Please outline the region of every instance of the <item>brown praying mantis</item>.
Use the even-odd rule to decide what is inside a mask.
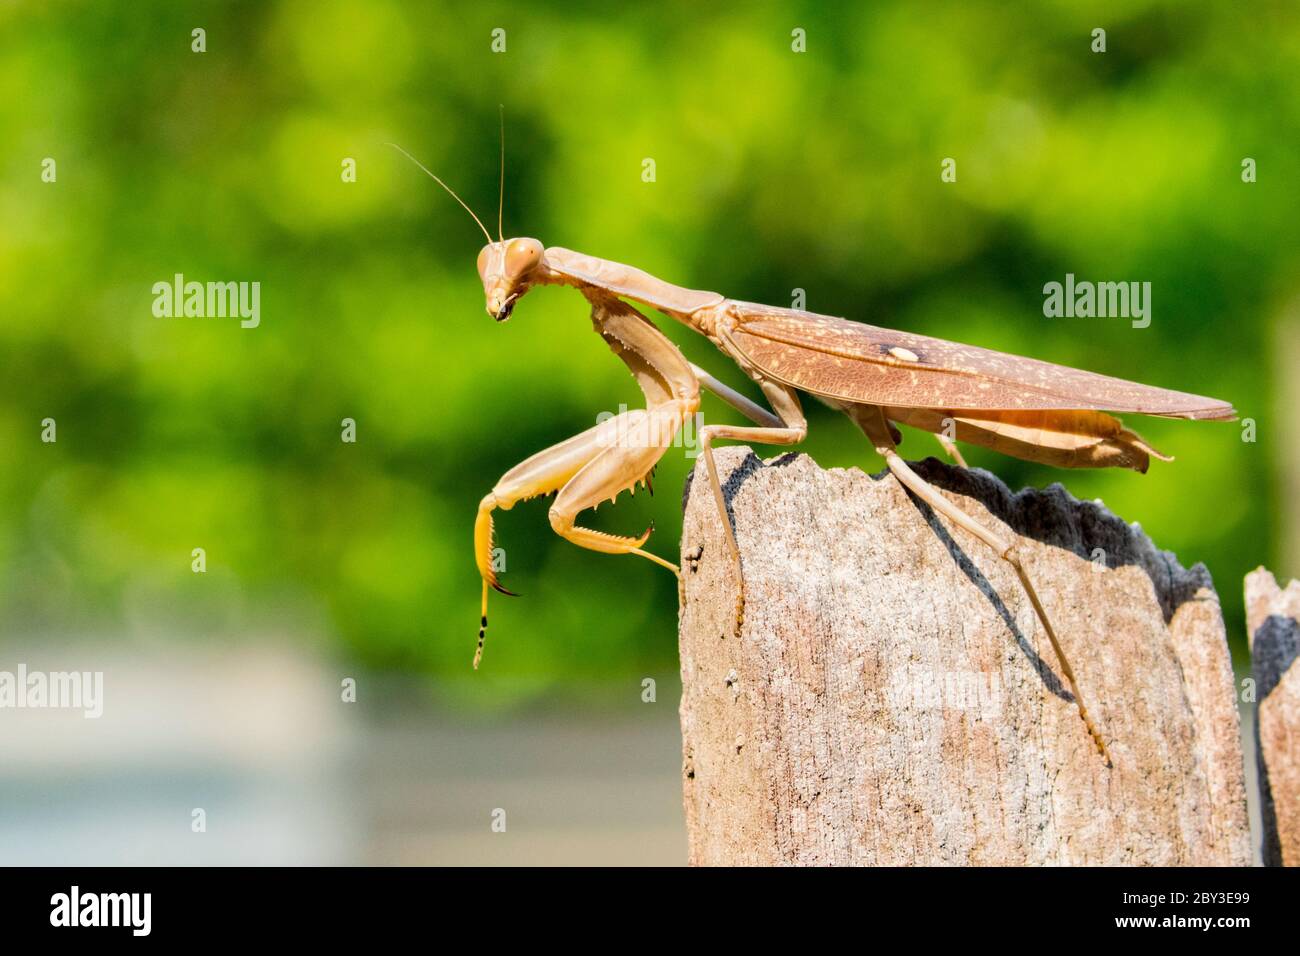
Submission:
[[[637,537],[615,535],[578,526],[578,514],[645,482],[685,422],[699,410],[701,386],[750,419],[753,426],[709,424],[699,429],[699,441],[734,573],[737,631],[744,621],[744,569],[711,449],[718,439],[786,446],[800,443],[808,432],[798,393],[805,392],[847,415],[863,432],[899,483],[934,510],[982,541],[1013,568],[1057,656],[1085,726],[1108,765],[1108,748],[1089,714],[1064,649],[1012,541],[980,524],[926,483],[897,453],[899,423],[932,432],[960,465],[965,465],[952,439],[979,445],[1025,460],[1069,468],[1122,467],[1145,473],[1151,456],[1170,461],[1126,428],[1113,412],[1198,420],[1233,420],[1236,412],[1228,403],[999,352],[804,311],[752,303],[674,285],[636,268],[525,238],[504,239],[501,228],[502,196],[495,242],[473,211],[440,179],[397,146],[473,215],[487,239],[477,264],[491,318],[507,321],[523,294],[541,285],[573,286],[590,302],[593,327],[630,370],[645,396],[645,408],[627,411],[538,453],[506,472],[480,503],[474,533],[475,558],[483,583],[481,623],[473,667],[480,663],[486,629],[489,587],[509,595],[492,569],[493,512],[542,495],[556,494],[548,516],[555,533],[579,546],[604,553],[639,555],[680,574],[676,565],[644,549],[654,525]],[[758,386],[771,409],[760,406],[688,360],[648,318],[625,300],[655,309],[704,336]]]

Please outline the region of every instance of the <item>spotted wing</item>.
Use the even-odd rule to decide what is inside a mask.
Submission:
[[[834,399],[871,404],[928,408],[1002,410],[1096,410],[1204,420],[1230,420],[1236,417],[1231,405],[1211,398],[1154,387],[1042,361],[823,315],[736,301],[733,326],[723,332],[733,346],[760,370],[777,380],[807,392]]]

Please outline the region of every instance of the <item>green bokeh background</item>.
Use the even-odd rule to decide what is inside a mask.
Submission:
[[[470,539],[476,503],[508,466],[640,397],[629,375],[591,331],[584,302],[571,290],[539,289],[500,327],[487,318],[474,263],[482,238],[463,210],[383,142],[401,142],[491,220],[496,202],[498,103],[507,116],[506,232],[634,264],[677,284],[780,305],[805,288],[808,308],[1228,399],[1258,423],[1258,442],[1243,443],[1239,425],[1129,421],[1176,461],[1149,472],[1061,472],[969,450],[1014,487],[1062,480],[1079,498],[1099,497],[1187,563],[1205,559],[1215,577],[1241,661],[1241,575],[1261,562],[1277,566],[1279,486],[1276,327],[1300,289],[1296,234],[1300,151],[1300,19],[1293,4],[1151,3],[765,5],[439,4],[314,2],[4,3],[0,19],[0,634],[164,643],[254,639],[280,632],[371,666],[467,680],[480,598]],[[649,563],[584,552],[552,536],[541,501],[522,505],[497,522],[517,600],[496,599],[483,681],[535,691],[562,680],[619,681],[675,671],[675,582]],[[155,319],[150,286],[180,271],[189,279],[262,282],[261,327],[244,331],[235,320]],[[1142,331],[1121,319],[1044,319],[1042,286],[1070,272],[1082,279],[1151,281],[1154,322]],[[596,527],[634,533],[655,520],[659,553],[675,554],[687,457],[675,451],[657,472],[657,498],[624,498],[594,518]],[[881,467],[852,425],[810,400],[810,452],[823,466]],[[736,385],[744,381],[708,344],[656,317],[690,357]],[[935,453],[932,440],[911,432],[902,450],[914,457]],[[207,549],[208,574],[190,573],[192,548]],[[940,182],[941,158],[957,159],[958,182]],[[714,421],[738,420],[710,397],[703,408]],[[340,442],[342,418],[357,420],[358,443]],[[44,417],[57,419],[57,444],[39,441]],[[40,181],[43,158],[57,159],[57,184]],[[1258,161],[1259,182],[1242,183],[1241,160]],[[342,158],[356,158],[358,182],[341,181]],[[207,53],[190,51],[193,28],[207,30]],[[1089,50],[1096,26],[1107,29],[1107,53]],[[793,28],[807,30],[807,53],[791,52]],[[495,27],[507,30],[507,53],[489,49]],[[657,181],[641,181],[645,157],[656,160]]]

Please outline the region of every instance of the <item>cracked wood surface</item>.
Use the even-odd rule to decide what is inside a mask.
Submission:
[[[762,463],[745,447],[715,451],[745,563],[746,616],[739,639],[731,629],[735,582],[702,463],[688,482],[682,543],[684,601],[680,615],[684,798],[693,864],[1249,864],[1250,846],[1233,679],[1218,600],[1204,566],[1189,569],[1098,504],[1075,501],[1060,485],[1013,494],[989,472],[956,470],[930,458],[916,470],[964,510],[1003,534],[1014,535],[1116,762],[1109,770],[1099,758],[1060,676],[1060,667],[1011,568],[970,535],[941,521],[890,477],[819,467],[805,455],[786,455]]]
[[[1245,578],[1245,596],[1248,630],[1257,695],[1256,730],[1262,824],[1262,854],[1265,865],[1300,866],[1300,666],[1294,664],[1300,647],[1300,581],[1293,580],[1282,590],[1270,572],[1261,567]]]

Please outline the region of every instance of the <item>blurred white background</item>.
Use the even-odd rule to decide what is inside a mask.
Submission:
[[[370,677],[285,647],[142,652],[100,644],[70,648],[4,645],[0,670],[103,670],[105,708],[97,720],[72,710],[0,708],[0,862],[7,865],[258,864],[683,864],[686,854],[680,783],[679,687],[660,685],[656,704],[640,703],[638,687],[624,689],[625,707],[481,718],[451,712],[429,685]],[[339,683],[345,675],[358,680],[357,702],[343,703]],[[492,832],[493,810],[505,809],[506,832]],[[206,832],[191,831],[193,809],[206,813]]]

